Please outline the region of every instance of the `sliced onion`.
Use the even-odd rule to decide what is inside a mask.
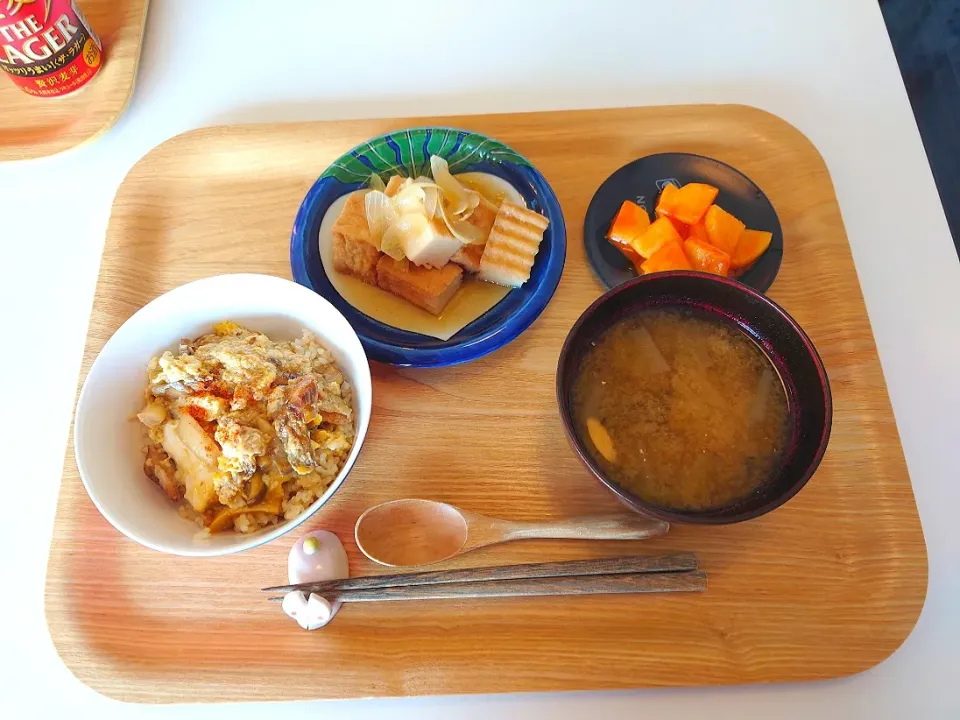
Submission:
[[[461,214],[462,219],[466,219],[474,212],[481,202],[481,197],[479,193],[475,191],[472,191],[469,200],[468,210]]]
[[[395,260],[403,260],[406,256],[405,249],[408,241],[417,238],[427,230],[428,222],[424,215],[419,213],[403,215],[385,231],[381,244],[381,250]]]
[[[457,213],[452,214],[454,220],[465,220],[469,218],[480,204],[481,198],[480,194],[476,191],[468,190],[471,194],[468,198],[468,203],[466,208]]]
[[[400,233],[395,230],[395,226],[392,226],[385,234],[380,247],[381,251],[395,260],[402,260],[405,256]]]
[[[450,172],[447,160],[433,154],[430,159],[432,172],[434,180],[441,189],[447,213],[461,219],[464,212],[472,212],[479,203],[479,194],[466,188],[458,182]]]
[[[465,245],[482,244],[486,242],[487,237],[480,229],[468,222],[451,218],[442,201],[438,206],[439,213],[446,226],[453,236]]]
[[[392,200],[398,214],[402,215],[416,213],[424,213],[425,205],[425,192],[422,186],[415,183],[411,182],[406,184],[393,196]]]
[[[384,193],[386,186],[382,179],[379,175],[374,173],[370,177],[367,184],[370,189],[379,191]]]
[[[439,189],[435,184],[431,183],[430,185],[423,185],[424,195],[424,209],[428,218],[432,219],[436,216],[438,208],[440,204],[440,193]]]
[[[468,222],[464,221],[453,221],[448,227],[457,239],[468,245],[482,245],[486,243],[487,239],[487,235],[480,229]]]
[[[365,213],[373,244],[380,249],[383,236],[389,227],[396,222],[398,214],[390,198],[386,196],[384,192],[377,190],[371,190],[365,196]]]

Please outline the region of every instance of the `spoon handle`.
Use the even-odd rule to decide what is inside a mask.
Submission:
[[[670,525],[666,522],[649,518],[618,515],[575,518],[564,520],[537,522],[506,522],[503,528],[505,540],[528,538],[623,540],[643,539],[662,535],[668,531]]]

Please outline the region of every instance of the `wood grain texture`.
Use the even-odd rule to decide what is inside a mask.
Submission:
[[[374,412],[365,448],[344,487],[303,527],[333,529],[345,542],[354,575],[379,571],[357,551],[351,532],[362,510],[395,497],[428,497],[491,516],[525,521],[617,512],[618,503],[580,465],[565,439],[554,397],[554,374],[562,341],[577,317],[603,290],[586,265],[580,230],[592,193],[611,172],[633,158],[665,150],[707,154],[739,168],[762,187],[780,214],[785,240],[783,267],[769,293],[809,332],[830,373],[835,409],[832,439],[819,471],[793,500],[764,518],[726,527],[676,526],[664,537],[636,542],[522,541],[475,551],[453,567],[694,551],[711,582],[707,593],[432,602],[416,612],[406,603],[370,603],[346,608],[328,628],[311,634],[301,630],[260,595],[260,587],[284,583],[291,535],[238,556],[199,560],[161,555],[126,540],[101,518],[83,490],[68,446],[48,572],[47,615],[52,638],[66,663],[83,682],[112,697],[149,702],[290,699],[625,688],[813,680],[857,673],[887,658],[910,633],[924,602],[927,570],[923,536],[874,342],[829,174],[818,152],[799,131],[773,115],[740,106],[688,106],[445,118],[396,119],[208,128],[173,138],[146,155],[131,171],[116,194],[92,313],[82,375],[110,335],[145,302],[186,281],[224,272],[257,272],[289,277],[288,244],[295,213],[310,184],[339,154],[371,136],[407,126],[440,123],[484,132],[511,145],[539,166],[561,200],[569,231],[566,267],[557,294],[538,321],[510,346],[466,366],[420,371],[374,366]]]
[[[104,65],[96,78],[78,92],[60,99],[38,98],[25,94],[0,72],[0,161],[28,159],[56,154],[95,138],[110,128],[125,109],[133,90],[139,60],[148,0],[78,0],[77,5],[103,43]]]

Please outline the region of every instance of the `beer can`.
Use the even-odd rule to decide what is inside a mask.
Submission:
[[[102,66],[102,47],[98,37],[89,26],[73,0],[0,0],[0,69],[6,72],[20,89],[31,95],[39,97],[62,97],[81,89],[94,78]]]

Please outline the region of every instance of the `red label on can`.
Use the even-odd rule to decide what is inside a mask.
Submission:
[[[80,89],[94,77],[102,66],[102,47],[96,34],[92,31],[72,0],[0,0],[0,66],[25,93],[40,97],[60,97]]]

